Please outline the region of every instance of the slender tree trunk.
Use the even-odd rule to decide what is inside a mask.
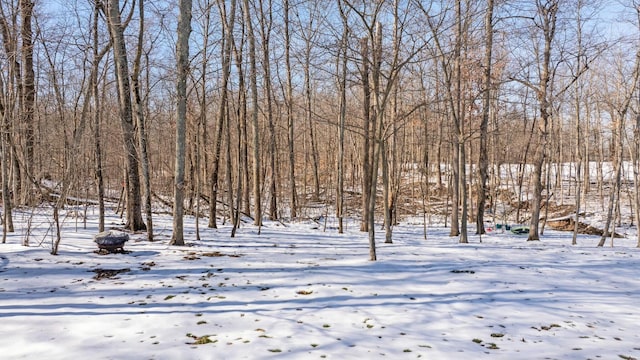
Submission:
[[[477,190],[478,198],[476,216],[476,234],[485,234],[484,221],[484,216],[488,191],[487,185],[489,160],[488,157],[488,126],[491,106],[492,72],[493,25],[493,18],[494,0],[487,0],[485,19],[485,47],[484,62],[483,85],[483,99],[482,118],[480,126],[478,173]]]
[[[369,231],[369,215],[371,191],[372,186],[370,158],[371,150],[371,111],[371,94],[369,80],[370,75],[369,68],[369,47],[367,37],[360,40],[362,63],[362,68],[361,72],[363,91],[363,145],[362,154],[363,158],[362,163],[362,215],[361,231],[365,232]]]
[[[229,79],[231,71],[231,57],[233,46],[232,39],[235,22],[235,13],[236,1],[232,1],[231,6],[230,17],[228,18],[225,7],[223,2],[219,3],[220,15],[223,23],[224,33],[222,52],[222,78],[220,106],[218,110],[216,139],[214,146],[214,155],[213,164],[211,172],[211,195],[208,227],[213,228],[217,228],[217,223],[216,219],[217,213],[217,202],[219,186],[219,172],[221,157],[221,149],[224,126],[224,122],[227,121],[226,116],[229,106],[228,95]],[[202,105],[205,105],[204,98]],[[203,70],[203,77],[205,73]],[[203,85],[205,79],[203,78]],[[205,96],[203,91],[203,97]]]
[[[455,118],[456,138],[458,161],[454,166],[458,165],[458,177],[457,182],[454,186],[458,186],[458,204],[461,208],[460,229],[459,243],[468,243],[467,232],[468,210],[467,197],[465,139],[464,128],[465,108],[463,99],[462,76],[462,67],[463,59],[462,55],[463,41],[463,24],[461,0],[457,0],[455,5],[456,11],[456,37],[454,61],[454,77],[455,81],[454,86],[455,102],[453,108]]]
[[[633,165],[635,188],[635,215],[637,226],[637,228],[640,228],[640,114],[636,114],[636,122],[634,132],[634,146],[635,157]],[[640,30],[640,7],[636,6],[636,17],[638,30]],[[638,82],[640,78],[638,72],[638,65],[636,65],[636,86],[640,85]],[[637,247],[640,248],[640,231],[637,231]],[[638,93],[638,102],[640,105],[640,93]],[[636,53],[636,61],[638,61],[638,57],[640,53]]]
[[[9,172],[11,155],[10,157],[10,129],[7,108],[5,105],[5,95],[1,95],[4,97],[0,101],[0,114],[2,122],[1,135],[0,141],[1,143],[2,157],[1,161],[2,173],[2,189],[3,211],[2,216],[3,234],[2,243],[6,243],[6,237],[8,232],[14,232],[14,229],[12,213],[12,202],[9,185],[10,185]],[[0,88],[4,89],[4,85],[2,77],[0,75]]]
[[[633,151],[634,155],[633,162],[633,169],[635,186],[635,190],[634,194],[635,198],[635,208],[634,206],[635,213],[634,213],[637,224],[637,227],[640,227],[640,114],[636,114],[636,122],[634,130],[634,146]],[[637,247],[640,247],[640,230],[637,233]],[[639,13],[640,16],[640,10]]]
[[[178,38],[176,46],[177,66],[177,75],[176,86],[177,100],[176,135],[175,161],[174,192],[173,233],[170,243],[172,245],[184,245],[184,231],[183,227],[184,205],[184,191],[185,187],[184,180],[185,175],[186,119],[187,101],[186,82],[189,70],[189,38],[191,31],[191,24],[192,4],[192,0],[179,0],[179,14],[177,32]]]
[[[247,34],[249,46],[250,74],[250,85],[252,106],[251,113],[252,118],[251,122],[253,130],[253,192],[255,211],[254,225],[258,226],[262,226],[261,182],[260,163],[260,132],[258,120],[258,113],[259,109],[258,104],[257,74],[256,43],[248,0],[243,0],[244,19],[247,30]]]
[[[200,113],[196,135],[197,148],[196,153],[197,172],[196,199],[196,217],[195,221],[196,227],[196,238],[200,241],[200,228],[199,224],[200,212],[200,199],[202,188],[202,174],[200,162],[201,159],[200,148],[201,143],[207,143],[208,138],[207,135],[207,98],[207,80],[209,44],[209,38],[211,23],[211,10],[212,4],[207,0],[204,17],[204,24],[202,44],[203,43],[200,84]],[[212,180],[211,189],[211,194],[209,208],[209,218],[208,227],[215,227],[216,223],[215,214],[216,202],[213,194],[213,190],[215,186]],[[226,9],[224,7],[225,2],[218,2],[220,12],[222,21],[225,24]],[[204,173],[204,177],[207,178],[208,172],[205,165],[208,164],[207,151],[204,151],[204,162],[205,166]],[[226,93],[226,88],[224,85],[222,91]],[[223,39],[223,48],[227,45]],[[200,132],[201,127],[203,132],[201,139]],[[223,64],[225,59],[223,53]],[[225,105],[220,104],[221,108]]]
[[[385,243],[392,243],[392,218],[390,208],[390,187],[388,157],[387,145],[386,141],[382,140],[380,152],[381,152],[382,170],[383,189],[384,215]]]
[[[617,120],[617,127],[614,131],[612,140],[616,140],[615,149],[613,156],[614,168],[614,181],[613,186],[610,190],[607,214],[602,236],[597,246],[600,247],[604,246],[606,239],[609,234],[612,238],[615,236],[614,231],[610,231],[611,223],[615,221],[613,217],[613,212],[616,202],[619,202],[619,191],[621,180],[621,175],[623,156],[624,153],[623,148],[623,137],[622,133],[624,130],[624,119],[626,112],[625,110]]]
[[[277,150],[275,125],[273,115],[273,101],[271,76],[270,51],[270,41],[272,22],[271,16],[272,16],[271,0],[268,0],[267,13],[263,7],[263,0],[259,0],[260,6],[260,25],[262,45],[262,60],[264,75],[264,90],[267,108],[266,111],[267,124],[269,132],[268,148],[269,166],[271,174],[269,184],[269,220],[275,220],[278,218],[277,209],[277,186],[278,174],[276,160]]]
[[[107,3],[107,19],[113,47],[115,68],[118,87],[119,112],[123,134],[125,157],[126,157],[127,177],[128,184],[127,191],[127,222],[125,227],[133,231],[145,230],[146,226],[142,219],[142,213],[139,171],[139,161],[135,138],[135,129],[133,119],[133,109],[131,99],[131,89],[129,75],[126,45],[124,37],[124,24],[121,18],[119,0],[112,0]]]
[[[581,208],[581,198],[582,192],[581,187],[582,183],[581,178],[582,165],[583,161],[582,151],[583,147],[581,143],[581,122],[582,110],[581,106],[582,102],[582,84],[580,80],[577,80],[575,88],[574,104],[575,116],[575,129],[576,133],[575,144],[576,166],[576,171],[575,176],[576,180],[575,197],[575,211],[574,226],[572,238],[572,245],[577,245],[577,237],[579,229],[579,219]],[[582,56],[581,54],[582,50],[582,24],[581,11],[583,3],[582,0],[579,0],[578,4],[577,19],[577,46],[579,53],[577,60],[578,62],[578,68],[581,68]]]
[[[247,120],[248,115],[247,91],[245,83],[245,74],[243,64],[243,60],[244,37],[242,37],[239,45],[235,43],[234,38],[230,37],[233,45],[235,63],[237,71],[238,83],[238,96],[237,94],[238,104],[237,115],[240,129],[239,133],[239,150],[240,162],[239,175],[243,178],[239,182],[240,186],[237,189],[243,193],[238,195],[242,205],[242,211],[246,214],[251,214],[250,197],[250,190],[249,186],[250,182],[249,169],[248,141]],[[245,32],[245,25],[243,21],[241,31]]]
[[[619,196],[624,153],[623,146],[624,146],[623,135],[626,130],[625,123],[625,119],[627,115],[634,91],[640,79],[640,49],[637,49],[633,73],[633,79],[628,83],[632,84],[629,89],[626,89],[624,93],[616,95],[622,97],[622,103],[610,113],[615,114],[614,123],[617,127],[612,130],[612,141],[616,140],[613,155],[614,168],[615,174],[613,187],[610,191],[607,213],[607,217],[600,242],[598,243],[598,247],[604,246],[605,241],[610,229],[611,222],[616,220],[612,219],[614,203],[617,200],[619,206]],[[636,9],[638,18],[640,22],[640,9]],[[614,238],[614,231],[611,231],[611,237]],[[637,193],[637,188],[638,184],[635,184]]]
[[[310,141],[312,162],[313,180],[314,187],[313,190],[313,198],[315,201],[319,201],[320,187],[319,164],[318,148],[313,119],[313,94],[311,84],[311,53],[312,45],[308,38],[305,49],[305,69],[304,80],[305,88],[306,110],[306,119],[309,129],[309,137]]]
[[[339,143],[337,164],[338,168],[336,211],[336,215],[338,219],[338,232],[342,234],[344,231],[344,165],[345,150],[344,146],[345,138],[345,132],[346,112],[347,100],[346,95],[347,67],[348,63],[347,52],[349,30],[347,22],[347,18],[341,4],[339,4],[343,25],[343,29],[336,69],[339,75],[337,81],[340,94],[339,113]]]
[[[234,50],[236,67],[238,72],[238,82],[237,101],[238,105],[236,114],[237,120],[236,130],[238,135],[237,152],[238,163],[237,170],[236,206],[235,208],[236,214],[231,233],[231,237],[235,237],[236,232],[240,224],[240,207],[245,206],[245,213],[249,214],[250,208],[248,198],[249,196],[248,177],[248,161],[247,138],[247,103],[246,92],[242,62],[242,52],[243,44],[237,47],[234,41]],[[233,36],[231,40],[233,43]]]
[[[236,199],[234,220],[230,237],[235,237],[235,235],[240,223],[240,208],[242,204],[244,180],[243,174],[243,170],[246,166],[246,156],[242,155],[243,144],[241,140],[246,130],[246,125],[243,129],[240,119],[237,120],[236,130],[238,135],[237,150],[237,178]],[[246,99],[243,91],[239,91],[238,95],[239,99],[238,118],[246,117]],[[240,89],[244,88],[242,77],[240,77]]]
[[[3,119],[6,123],[6,134],[8,141],[6,145],[7,157],[7,163],[9,167],[7,171],[11,175],[8,181],[10,201],[13,202],[19,201],[18,196],[22,194],[21,187],[21,170],[17,158],[16,147],[13,141],[13,135],[15,124],[19,119],[16,109],[21,110],[22,93],[23,95],[22,84],[21,65],[19,61],[18,44],[18,36],[13,32],[18,28],[17,17],[14,13],[6,14],[2,6],[0,6],[0,27],[6,59],[7,67],[6,83],[3,87]],[[7,216],[11,217],[11,212],[9,212]],[[11,23],[7,22],[11,19]]]
[[[98,202],[99,218],[98,231],[101,232],[105,231],[105,200],[104,202],[105,192],[104,179],[102,165],[101,123],[101,118],[102,110],[99,95],[99,85],[97,79],[97,70],[100,60],[98,53],[98,32],[99,14],[97,3],[94,8],[93,21],[93,66],[96,70],[95,74],[91,81],[93,86],[93,98],[95,107],[93,117],[94,126],[93,130],[94,144],[95,168],[95,175],[97,182]]]
[[[35,144],[34,125],[35,83],[35,78],[33,54],[33,42],[32,19],[34,4],[33,0],[20,0],[20,10],[22,19],[21,30],[22,71],[21,118],[22,125],[24,129],[25,145],[24,166],[27,176],[23,176],[22,194],[15,194],[20,196],[21,203],[29,205],[33,203],[33,187],[30,181],[36,178],[35,169],[34,144]]]
[[[231,150],[232,140],[231,126],[230,121],[226,121],[225,132],[226,156],[226,165],[227,197],[229,216],[232,225],[236,223],[237,221],[236,217],[238,213],[234,209],[234,204],[233,171],[233,163],[232,154]],[[227,119],[231,120],[230,119],[231,114],[229,112],[227,115]]]
[[[382,27],[379,22],[375,24],[374,36],[371,40],[373,49],[371,59],[371,64],[372,104],[375,113],[373,116],[374,121],[372,125],[372,149],[373,149],[371,161],[371,183],[368,216],[369,252],[371,261],[377,261],[375,237],[375,212],[377,196],[377,190],[379,167],[384,149],[384,114],[385,100],[382,96],[388,96],[389,92],[383,93],[381,87],[382,75],[381,71],[382,57]]]
[[[290,49],[291,45],[290,34],[290,24],[289,13],[290,7],[289,0],[284,0],[284,15],[285,29],[284,33],[285,39],[285,63],[287,76],[286,83],[286,100],[287,122],[288,137],[287,137],[289,161],[289,179],[291,203],[290,206],[290,215],[292,220],[297,217],[297,209],[298,205],[295,172],[295,157],[294,140],[295,136],[294,125],[293,85]]]
[[[140,74],[141,62],[144,34],[144,0],[138,0],[139,24],[138,41],[132,75],[132,83],[136,117],[141,160],[141,165],[144,184],[145,189],[144,200],[148,241],[154,241],[153,232],[152,209],[152,196],[150,176],[149,159],[147,142],[147,134],[144,113],[144,107],[141,95]]]
[[[540,67],[539,84],[537,88],[537,95],[541,120],[538,130],[538,141],[534,161],[534,171],[533,175],[534,187],[533,196],[531,206],[532,209],[528,241],[535,241],[539,240],[539,231],[540,213],[542,202],[542,193],[544,189],[542,181],[542,172],[546,156],[546,149],[548,145],[548,129],[551,116],[552,107],[549,101],[550,96],[551,70],[551,49],[553,41],[555,37],[556,25],[556,18],[558,10],[558,2],[554,1],[543,5],[539,5],[539,11],[542,18],[544,41],[544,47]]]

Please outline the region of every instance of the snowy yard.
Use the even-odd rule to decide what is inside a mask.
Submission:
[[[627,359],[640,358],[640,252],[633,237],[615,240],[614,247],[595,248],[598,237],[580,236],[578,246],[570,246],[571,234],[548,231],[540,242],[526,243],[526,236],[497,233],[482,237],[472,236],[470,245],[461,245],[442,227],[429,228],[427,241],[423,239],[422,226],[405,223],[395,228],[393,245],[379,243],[377,263],[368,261],[367,234],[356,231],[355,225],[343,236],[331,228],[324,232],[311,222],[288,225],[267,222],[260,236],[252,225],[240,228],[237,238],[229,238],[229,228],[202,229],[202,241],[194,241],[193,227],[187,227],[189,247],[168,247],[170,218],[156,219],[157,243],[143,242],[144,234],[134,235],[126,245],[127,254],[98,255],[92,239],[97,227],[90,217],[87,231],[67,221],[59,256],[50,255],[50,235],[42,235],[48,225],[43,220],[31,237],[31,248],[20,245],[25,234],[19,230],[0,246],[0,359],[97,359],[378,359]],[[106,223],[113,226],[120,219],[111,217]]]

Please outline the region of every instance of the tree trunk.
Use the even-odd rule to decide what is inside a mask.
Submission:
[[[269,134],[268,146],[269,166],[271,174],[269,184],[269,220],[274,220],[278,219],[277,208],[277,192],[278,170],[276,162],[277,149],[275,125],[273,115],[273,102],[271,74],[270,53],[270,40],[272,24],[271,15],[272,17],[271,0],[269,3],[266,14],[262,4],[264,0],[259,0],[260,6],[260,25],[262,45],[262,60],[264,75],[263,79],[264,83],[264,91],[266,102],[266,115]]]
[[[286,83],[286,100],[287,122],[288,137],[287,137],[289,161],[289,169],[290,201],[290,216],[293,221],[297,216],[297,209],[298,205],[295,172],[295,156],[294,141],[295,133],[294,129],[293,98],[293,93],[292,74],[290,48],[291,47],[290,34],[290,24],[289,11],[290,7],[289,0],[284,0],[284,21],[285,29],[284,33],[285,39],[285,63],[287,76]]]
[[[140,16],[139,24],[138,41],[134,63],[132,77],[132,82],[135,108],[136,120],[141,159],[141,165],[144,184],[145,189],[144,200],[148,241],[154,241],[153,232],[152,209],[152,194],[150,177],[149,160],[147,141],[147,134],[144,113],[144,107],[141,95],[140,72],[144,33],[144,0],[138,0],[139,18]]]
[[[105,200],[104,202],[105,192],[104,179],[102,165],[101,123],[101,118],[102,110],[99,95],[99,88],[96,71],[92,80],[94,101],[95,107],[93,117],[94,127],[93,131],[94,143],[95,169],[95,176],[97,181],[98,203],[99,217],[98,232],[105,232]],[[100,60],[98,53],[98,34],[99,12],[97,3],[94,8],[93,21],[93,67],[97,70]]]
[[[238,130],[239,142],[238,149],[240,158],[239,163],[239,176],[243,177],[238,183],[238,191],[242,191],[242,194],[238,194],[243,211],[246,215],[251,213],[250,201],[249,174],[248,138],[247,123],[247,91],[245,83],[245,75],[243,65],[243,58],[244,38],[241,38],[240,45],[236,44],[233,37],[230,38],[233,44],[234,58],[237,71],[238,83],[238,93],[237,97],[238,105],[237,112],[239,132]],[[244,34],[246,24],[243,21],[241,30]]]
[[[319,165],[319,159],[317,142],[313,120],[313,96],[311,84],[311,51],[312,45],[309,38],[307,40],[305,50],[304,79],[306,106],[306,119],[309,129],[309,134],[311,150],[313,178],[313,198],[315,201],[319,201],[320,188]]]
[[[33,54],[33,43],[32,18],[34,3],[32,0],[20,0],[20,7],[22,20],[21,29],[21,36],[22,42],[21,46],[22,60],[22,78],[21,121],[24,128],[25,145],[24,163],[23,165],[27,175],[22,178],[24,182],[21,187],[23,194],[15,194],[20,196],[22,204],[30,205],[34,202],[33,194],[34,194],[31,180],[36,178],[34,171],[35,167],[34,146],[35,141],[34,130],[35,81]]]
[[[346,112],[347,100],[346,96],[347,88],[347,70],[348,60],[347,55],[348,37],[349,31],[346,14],[345,14],[341,4],[339,4],[341,17],[343,22],[343,29],[336,69],[338,77],[337,81],[340,95],[339,110],[339,143],[337,163],[338,171],[336,205],[336,215],[338,219],[338,231],[341,235],[344,231],[344,165],[345,148],[344,150]]]
[[[365,232],[369,231],[369,206],[371,194],[371,167],[370,163],[371,153],[371,117],[371,93],[369,81],[369,47],[367,37],[360,40],[362,63],[361,78],[363,90],[363,143],[362,154],[363,158],[362,163],[362,216],[361,231]]]
[[[126,46],[124,35],[124,25],[121,18],[119,0],[112,0],[107,3],[107,18],[111,40],[113,45],[114,59],[118,90],[119,113],[123,136],[126,161],[128,186],[127,191],[127,221],[125,227],[132,231],[145,230],[146,226],[142,219],[142,213],[138,155],[135,138],[135,129],[133,119],[133,112]]]
[[[186,119],[187,101],[186,82],[189,70],[189,39],[191,28],[192,0],[179,0],[179,14],[177,31],[178,39],[176,44],[177,70],[176,88],[177,98],[176,137],[175,160],[174,193],[173,234],[170,243],[172,245],[185,245],[183,224],[184,208],[185,147],[186,129]]]
[[[237,174],[236,202],[234,222],[232,228],[231,237],[235,237],[236,232],[240,224],[240,209],[243,205],[245,214],[249,214],[250,208],[247,198],[249,197],[248,176],[248,161],[247,138],[247,101],[246,92],[242,62],[242,41],[239,47],[234,43],[234,50],[236,67],[238,72],[238,82],[237,101],[238,105],[236,114],[237,120],[236,130],[238,135],[237,152],[238,159]],[[232,36],[231,41],[234,41]]]
[[[254,225],[261,227],[262,223],[261,185],[260,160],[260,132],[258,120],[258,114],[259,110],[258,103],[257,74],[256,44],[251,15],[248,0],[243,0],[243,8],[245,25],[247,29],[247,34],[249,45],[250,69],[250,85],[252,105],[251,122],[253,130],[253,192],[255,211]]]
[[[453,107],[454,119],[457,136],[456,142],[457,146],[457,156],[458,163],[453,165],[458,167],[458,177],[457,182],[454,186],[458,186],[458,199],[456,207],[460,205],[462,211],[460,221],[460,243],[468,243],[467,232],[467,213],[468,211],[467,202],[465,140],[464,127],[465,109],[463,98],[462,79],[462,70],[463,24],[461,4],[461,0],[457,0],[455,5],[456,9],[456,37],[454,61],[454,77],[455,81],[454,90],[455,97]],[[452,234],[454,228],[452,221]]]
[[[551,49],[553,41],[555,37],[556,25],[556,18],[559,6],[557,0],[546,4],[539,4],[538,8],[539,14],[542,18],[542,24],[544,39],[544,47],[542,57],[540,64],[539,85],[537,86],[536,93],[538,99],[541,122],[538,127],[538,141],[534,161],[534,172],[533,177],[534,185],[534,189],[531,207],[532,209],[528,241],[535,241],[539,240],[539,229],[540,213],[542,202],[542,193],[544,189],[542,181],[542,172],[546,156],[545,151],[548,144],[548,129],[552,108],[549,100],[550,96],[551,74]]]
[[[582,183],[581,178],[581,173],[583,160],[581,138],[581,124],[582,110],[581,106],[582,100],[582,83],[577,80],[575,88],[574,105],[575,115],[575,139],[576,171],[575,176],[576,180],[575,193],[575,210],[574,227],[572,237],[572,245],[577,245],[577,237],[579,229],[579,219],[581,208],[581,198],[582,192],[581,187]],[[583,25],[581,16],[582,0],[578,2],[577,20],[577,46],[579,53],[577,60],[578,62],[578,68],[581,68],[582,56],[579,55],[582,51],[582,27]]]
[[[3,232],[2,243],[6,243],[6,237],[8,232],[14,232],[14,229],[12,213],[12,202],[9,185],[10,185],[9,172],[11,155],[10,157],[10,137],[9,133],[10,129],[8,118],[7,109],[5,105],[6,101],[5,94],[0,101],[0,114],[2,121],[1,136],[0,138],[2,154],[1,164],[2,170],[2,190],[3,210],[2,217]],[[0,88],[4,89],[4,83],[2,78],[0,75]]]
[[[614,161],[614,181],[613,186],[610,190],[607,215],[601,238],[597,246],[600,247],[604,246],[607,236],[611,235],[613,240],[615,230],[610,232],[611,223],[616,220],[613,217],[613,212],[616,201],[619,202],[619,192],[621,181],[621,175],[623,156],[624,153],[623,148],[623,137],[622,133],[624,130],[624,112],[617,120],[617,129],[614,129],[612,136],[612,141],[616,140],[613,163]]]
[[[493,18],[494,0],[487,0],[485,19],[485,47],[484,62],[483,85],[483,101],[482,116],[480,128],[478,171],[477,191],[478,197],[476,212],[476,234],[485,234],[484,221],[484,216],[488,191],[487,185],[488,177],[488,169],[489,163],[487,142],[488,144],[488,127],[491,103],[492,75],[492,59],[493,37]]]
[[[219,3],[219,7],[220,14],[223,24],[223,32],[224,36],[222,50],[222,76],[220,105],[218,110],[216,138],[214,146],[214,155],[213,164],[211,172],[211,197],[209,212],[209,221],[208,226],[211,228],[217,228],[217,203],[219,184],[219,172],[221,157],[221,145],[223,136],[224,122],[227,121],[226,116],[229,107],[228,94],[229,79],[231,71],[231,55],[233,47],[232,39],[235,22],[235,10],[236,2],[232,1],[231,6],[230,17],[228,20],[224,3]],[[203,68],[203,86],[205,86],[205,73]],[[205,93],[203,88],[203,93],[202,106],[205,106],[204,98]],[[201,111],[206,112],[204,108]]]
[[[197,123],[196,136],[196,166],[197,170],[196,189],[196,211],[195,215],[196,239],[200,241],[200,227],[199,223],[200,217],[200,200],[202,189],[202,173],[204,170],[204,178],[207,178],[208,172],[205,165],[208,164],[207,151],[204,151],[204,169],[201,169],[201,143],[207,143],[208,138],[207,135],[207,75],[208,67],[209,37],[211,25],[211,2],[207,0],[205,4],[204,25],[203,23],[202,55],[200,85],[200,95],[199,102],[200,112]],[[208,227],[215,227],[216,222],[215,215],[215,210],[216,200],[209,202],[209,218]],[[224,7],[225,2],[218,2],[222,22],[226,25],[226,10]],[[212,183],[210,199],[215,199],[213,192],[214,185]],[[226,92],[226,87],[223,86],[222,92]],[[227,45],[223,39],[223,48]],[[203,132],[202,137],[200,135],[201,127]],[[223,108],[223,103],[219,105]]]

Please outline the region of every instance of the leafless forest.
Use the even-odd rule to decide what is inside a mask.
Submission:
[[[0,86],[2,202],[3,234],[13,231],[12,209],[50,208],[57,225],[63,209],[72,204],[93,204],[104,214],[106,203],[119,205],[130,231],[147,231],[153,241],[153,211],[174,211],[173,244],[183,244],[182,223],[185,214],[209,219],[208,227],[233,223],[232,236],[243,220],[260,226],[265,219],[286,222],[322,215],[335,217],[341,233],[347,218],[360,220],[360,229],[369,233],[371,260],[376,260],[374,234],[383,226],[387,242],[392,241],[393,225],[405,216],[438,217],[461,242],[468,242],[467,228],[483,233],[487,220],[529,224],[529,240],[538,240],[548,217],[582,213],[587,202],[595,201],[607,220],[603,240],[612,222],[635,223],[639,217],[640,105],[640,1],[534,0],[179,0],[0,0]],[[632,210],[630,218],[622,218],[621,203]]]

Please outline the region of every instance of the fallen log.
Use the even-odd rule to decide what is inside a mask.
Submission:
[[[574,231],[575,227],[575,221],[573,217],[564,217],[566,218],[552,219],[548,220],[547,225],[554,230],[563,231]],[[602,236],[604,232],[604,229],[599,229],[590,225],[578,221],[578,233],[581,234]],[[616,238],[624,238],[623,234],[615,233],[613,235]],[[611,236],[610,232],[605,236],[609,237]]]

